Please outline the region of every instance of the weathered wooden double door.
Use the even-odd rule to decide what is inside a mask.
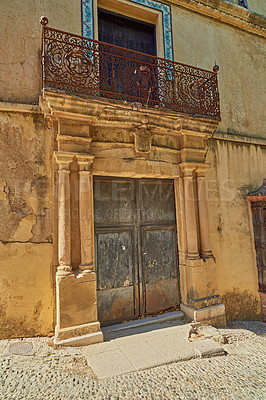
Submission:
[[[97,278],[97,296],[99,321],[103,324],[108,324],[159,312],[180,304],[177,247],[177,236],[175,212],[174,183],[168,180],[99,178],[95,177],[94,182],[95,245],[95,255]]]

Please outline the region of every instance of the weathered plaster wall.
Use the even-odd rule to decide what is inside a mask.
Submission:
[[[221,122],[218,127],[218,131],[258,137],[265,137],[266,115],[263,100],[265,89],[265,81],[266,67],[264,62],[266,54],[266,41],[262,38],[200,15],[184,10],[179,7],[172,7],[173,32],[174,54],[177,61],[211,70],[215,62],[221,67],[218,75],[221,107]]]
[[[1,0],[0,5],[1,24],[0,25],[0,101],[8,101],[28,103],[37,103],[39,94],[41,89],[41,26],[39,22],[40,16],[46,14],[49,18],[49,25],[55,28],[79,34],[81,33],[81,23],[80,0],[57,0],[56,2],[51,0],[25,0],[21,1],[17,0]]]
[[[248,6],[249,10],[253,11],[262,15],[266,16],[266,2],[263,0],[247,0],[248,4]]]
[[[52,136],[41,114],[34,113],[0,112],[0,272],[0,337],[42,334],[46,334],[52,330],[53,318],[53,288],[51,267],[52,263],[52,192],[52,170],[51,166],[52,148]]]
[[[210,141],[207,161],[212,165],[207,175],[208,201],[210,220],[211,243],[216,262],[218,286],[218,290],[226,307],[227,319],[254,319],[259,318],[261,307],[258,291],[258,282],[253,234],[252,220],[249,202],[246,197],[249,192],[261,186],[266,170],[266,147],[251,145],[250,146],[213,139]]]
[[[0,305],[0,338],[27,336],[45,335],[52,331],[52,303],[51,272],[52,244],[37,244],[29,243],[0,243],[0,268],[1,272],[0,285],[1,298]]]

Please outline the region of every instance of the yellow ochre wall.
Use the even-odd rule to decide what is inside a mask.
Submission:
[[[266,143],[262,146],[253,144],[249,145],[214,139],[209,142],[209,150],[207,156],[207,161],[211,166],[207,174],[207,194],[210,223],[211,245],[216,261],[216,272],[219,292],[226,307],[227,320],[240,319],[259,319],[261,309],[260,298],[258,294],[258,283],[256,262],[250,206],[247,198],[247,194],[261,186],[266,170]]]
[[[41,26],[39,22],[40,16],[45,15],[49,16],[49,26],[55,28],[68,31],[77,34],[81,34],[81,11],[80,0],[59,0],[55,1],[49,0],[1,0],[0,5],[1,24],[0,25],[0,57],[1,61],[0,74],[0,101],[7,101],[27,103],[37,103],[41,88]]]
[[[42,115],[37,113],[5,112],[0,111],[0,253],[0,337],[17,337],[23,335],[32,336],[40,334],[44,335],[52,331],[53,313],[52,253],[52,197],[51,136]]]

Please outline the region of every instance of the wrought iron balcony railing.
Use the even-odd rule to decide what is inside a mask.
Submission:
[[[220,118],[218,83],[217,78],[218,66],[214,67],[214,72],[163,59],[83,37],[46,27],[47,19],[42,19],[43,29],[43,44],[42,53],[43,75],[43,89],[49,89],[75,95],[86,97],[94,96],[103,98],[114,99],[130,103],[142,103],[137,106],[149,107],[205,117]]]

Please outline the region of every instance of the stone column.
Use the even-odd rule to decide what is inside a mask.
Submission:
[[[81,261],[79,266],[80,270],[85,271],[94,271],[94,248],[93,244],[94,240],[93,234],[94,236],[93,223],[94,219],[93,212],[93,177],[91,171],[92,164],[94,156],[87,156],[77,155],[77,162],[79,166],[79,212],[80,230],[81,252]]]
[[[55,155],[59,168],[58,205],[58,252],[59,264],[56,279],[56,309],[57,309],[55,333],[55,344],[70,346],[75,346],[86,345],[103,341],[103,337],[97,315],[97,304],[96,275],[93,266],[93,228],[92,183],[91,164],[94,156],[77,153],[57,152]],[[79,193],[71,193],[72,196],[78,195],[79,206],[80,218],[81,254],[80,270],[72,271],[71,264],[71,226],[69,164],[76,157],[79,167]]]
[[[188,166],[184,166],[183,169],[184,188],[185,208],[186,223],[187,245],[187,258],[192,260],[195,259],[199,259],[199,251],[197,231],[197,221],[196,206],[196,202],[194,190],[194,183],[193,172],[196,167]]]
[[[206,166],[200,166],[195,163],[183,163],[182,168],[183,172],[184,186],[185,217],[187,242],[187,254],[184,266],[180,266],[181,272],[180,276],[183,280],[183,284],[181,310],[185,312],[189,318],[195,321],[203,321],[218,326],[222,326],[226,324],[225,313],[225,308],[221,301],[221,297],[217,294],[216,269],[214,259],[211,255],[210,247],[209,230],[207,223],[208,219],[205,182],[203,178],[202,172],[206,170]],[[201,251],[199,256],[199,241],[201,241]],[[195,179],[197,180],[197,187]]]
[[[200,235],[200,254],[203,259],[213,257],[211,249],[210,239],[209,226],[209,218],[208,213],[207,198],[205,178],[205,173],[208,166],[201,166],[196,169],[197,178],[196,176],[197,182],[198,204],[199,215]]]
[[[56,162],[59,168],[58,173],[58,243],[58,261],[57,276],[64,276],[72,274],[71,259],[71,225],[70,202],[70,174],[69,165],[73,160],[73,156],[66,153],[62,153],[56,152],[55,157]]]

